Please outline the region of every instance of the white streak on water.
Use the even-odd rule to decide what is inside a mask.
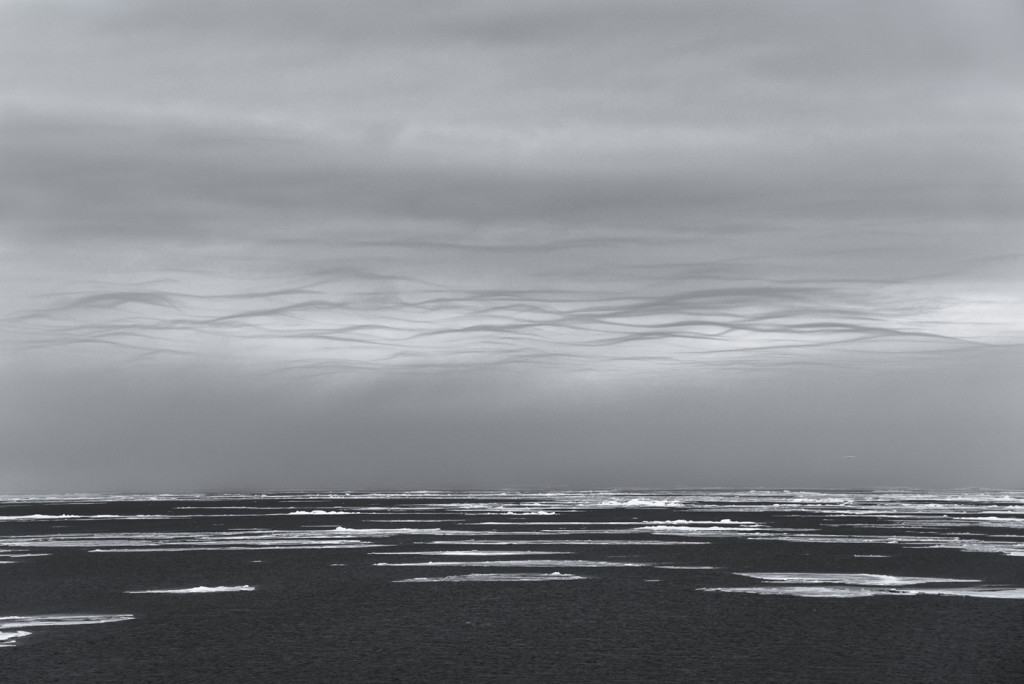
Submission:
[[[906,591],[910,594],[939,595],[979,598],[1014,599],[1024,599],[1024,588],[992,587],[979,587],[967,589],[923,588]]]
[[[399,580],[395,582],[402,583],[433,582],[505,582],[510,581],[525,582],[572,580],[579,580],[586,579],[585,576],[555,572],[550,573],[477,573],[462,575],[455,575],[440,577],[421,577]]]
[[[15,645],[15,640],[21,637],[27,636],[31,634],[31,632],[26,631],[6,632],[0,631],[0,647],[9,647]]]
[[[162,589],[131,591],[127,591],[124,593],[133,594],[190,594],[213,593],[240,592],[245,592],[254,591],[256,588],[251,585],[240,585],[236,586],[200,586],[188,588],[176,589]]]
[[[553,559],[547,560],[535,559],[527,560],[473,561],[434,561],[397,563],[379,562],[374,564],[378,566],[411,567],[449,566],[472,567],[586,567],[590,568],[605,567],[643,567],[648,564],[642,563],[607,561],[575,560]]]
[[[318,509],[316,510],[297,510],[286,513],[286,515],[294,516],[298,515],[305,516],[338,515],[347,515],[351,514],[351,511],[336,510],[329,510]]]
[[[146,553],[169,552],[225,551],[256,551],[279,550],[314,549],[349,549],[384,548],[390,545],[382,544],[372,544],[355,541],[350,543],[320,544],[306,544],[274,545],[270,544],[246,546],[209,546],[203,547],[187,546],[147,547],[139,548],[125,547],[99,548],[89,549],[88,553]]]
[[[926,577],[912,577],[862,573],[805,573],[801,572],[791,573],[770,572],[766,573],[752,573],[738,572],[733,574],[777,583],[794,584],[832,584],[874,586],[899,586],[916,584],[978,582],[980,580],[968,579],[957,579]]]
[[[0,629],[16,629],[26,627],[66,626],[107,623],[131,620],[135,617],[130,614],[98,615],[79,615],[57,614],[55,615],[17,616],[0,617]]]
[[[766,587],[737,587],[715,588],[700,588],[698,591],[730,593],[740,593],[774,595],[783,595],[816,598],[848,598],[874,596],[888,593],[888,591],[860,587],[838,586],[827,587],[817,586],[770,586]]]
[[[0,516],[0,522],[16,522],[82,520],[141,520],[145,519],[158,520],[163,520],[175,518],[186,518],[197,517],[191,515],[175,516],[151,514],[123,515],[104,514],[88,515],[64,514],[30,514],[26,515],[14,515]]]
[[[704,541],[676,540],[650,540],[646,539],[636,540],[608,539],[566,539],[562,540],[527,538],[526,539],[450,540],[434,540],[425,543],[433,544],[454,545],[514,545],[523,546],[546,545],[573,546],[579,545],[586,546],[598,545],[603,546],[626,546],[630,545],[653,546],[705,545],[711,543]]]
[[[445,551],[384,551],[370,552],[370,555],[427,556],[513,556],[536,555],[567,555],[571,552],[561,551],[535,551],[527,550],[513,551],[468,549],[467,550]]]
[[[15,616],[0,617],[0,647],[8,647],[16,645],[17,640],[32,633],[21,628],[86,625],[125,621],[134,619],[134,615],[126,614],[104,615],[60,615]]]
[[[952,588],[928,588],[906,589],[838,585],[840,586],[780,586],[701,588],[699,591],[731,593],[742,593],[772,595],[781,595],[816,598],[850,598],[880,596],[901,596],[934,595],[958,597],[1002,599],[1024,599],[1024,589],[999,587],[976,587],[968,589]]]

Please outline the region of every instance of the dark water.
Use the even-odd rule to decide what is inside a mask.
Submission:
[[[156,497],[11,498],[0,500],[0,610],[0,682],[972,682],[1024,682],[1024,493],[892,492],[708,492],[658,493],[567,492],[538,494],[304,494]],[[56,616],[72,624],[45,624],[42,616]],[[189,593],[126,593],[187,589]],[[198,587],[235,589],[203,593]]]

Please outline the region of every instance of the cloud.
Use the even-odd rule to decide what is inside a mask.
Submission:
[[[814,369],[842,386],[846,374],[900,370],[922,394],[934,391],[930,376],[960,364],[997,398],[1009,396],[990,368],[1017,362],[1024,337],[1024,288],[1021,278],[1024,159],[1019,118],[1024,42],[1020,8],[1010,3],[962,3],[696,2],[441,2],[422,7],[392,2],[108,2],[98,3],[0,2],[0,162],[0,372],[15,373],[33,408],[24,424],[93,409],[55,400],[120,372],[160,385],[180,376],[215,374],[236,414],[221,425],[129,381],[102,382],[100,405],[149,407],[130,426],[167,418],[174,427],[142,429],[153,456],[139,456],[126,441],[89,452],[112,472],[132,457],[173,481],[172,456],[252,433],[196,472],[236,473],[244,452],[257,461],[286,449],[259,426],[277,422],[306,455],[306,473],[330,472],[331,417],[296,399],[310,420],[246,397],[294,382],[312,396],[345,391],[346,436],[413,479],[430,477],[432,463],[471,473],[475,453],[498,441],[521,445],[526,460],[481,457],[479,482],[578,472],[587,453],[602,453],[609,483],[625,471],[611,454],[642,451],[653,472],[666,474],[668,445],[681,438],[674,412],[657,409],[664,387],[748,386],[756,402],[738,401],[740,421],[765,443],[765,483],[773,463],[792,475],[853,432],[844,414],[885,422],[865,384],[851,403],[838,402],[814,441],[772,437],[768,415],[799,433],[797,415],[814,404],[811,390],[781,400],[780,416],[760,378],[793,379]],[[461,404],[464,414],[436,412],[435,396],[479,383],[508,395],[500,411]],[[710,410],[698,410],[703,453],[756,452],[754,438],[714,441],[733,427]],[[593,414],[552,411],[554,398],[531,408],[531,395],[556,390],[601,396],[610,403]],[[54,438],[54,449],[119,428],[113,407]],[[920,464],[934,445],[911,434],[925,428],[924,412],[913,412],[892,443],[913,446]],[[395,402],[409,406],[401,436],[352,439],[354,433],[383,431]],[[971,435],[1016,433],[974,417],[960,422]],[[602,429],[616,412],[629,414],[631,442]],[[934,415],[948,416],[969,405],[943,390]],[[389,481],[386,468],[365,467],[366,481]],[[389,398],[371,411],[358,408],[377,391]],[[204,380],[180,395],[214,396]]]

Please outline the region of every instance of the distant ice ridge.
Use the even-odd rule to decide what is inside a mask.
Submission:
[[[473,582],[544,581],[577,580],[587,579],[585,576],[556,572],[549,573],[476,573],[438,577],[421,577],[399,580],[395,581],[401,583],[426,582]]]
[[[27,616],[14,616],[0,617],[0,647],[7,647],[14,646],[19,639],[32,633],[21,628],[34,627],[65,626],[96,624],[125,621],[134,619],[134,615],[126,614],[116,614],[112,615],[49,615]]]
[[[207,593],[218,593],[248,591],[253,591],[256,589],[251,585],[240,585],[236,586],[200,586],[188,588],[176,589],[164,589],[129,591],[124,593],[135,594],[184,594]]]

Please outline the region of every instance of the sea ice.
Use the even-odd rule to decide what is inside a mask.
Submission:
[[[15,645],[15,640],[21,637],[30,635],[31,633],[26,631],[6,632],[0,631],[0,647],[9,647]]]
[[[526,550],[515,551],[497,550],[485,550],[470,549],[466,550],[432,551],[386,551],[370,552],[370,555],[426,556],[514,556],[537,555],[567,555],[571,552],[561,551],[548,551]]]
[[[966,579],[957,579],[926,577],[906,577],[876,574],[858,573],[741,573],[735,574],[776,583],[791,584],[832,584],[866,586],[897,586],[934,583],[975,582],[980,580]]]
[[[475,573],[463,575],[457,575],[438,577],[421,577],[405,579],[395,581],[401,583],[424,582],[470,582],[537,581],[579,580],[587,578],[584,576],[555,572],[550,573]]]
[[[783,595],[816,598],[848,598],[878,596],[907,596],[930,595],[1001,599],[1024,599],[1024,588],[986,587],[973,587],[969,589],[949,588],[923,588],[907,589],[882,587],[850,586],[792,585],[788,586],[701,588],[700,591],[732,593],[743,593],[773,595]]]
[[[743,593],[773,595],[785,595],[816,598],[841,598],[864,597],[888,593],[886,590],[879,590],[862,587],[840,586],[762,586],[760,587],[734,587],[712,588],[701,588],[700,591],[729,593]]]
[[[590,568],[603,567],[641,567],[647,564],[641,563],[606,561],[576,560],[553,559],[549,560],[535,559],[522,560],[474,561],[432,561],[395,563],[379,562],[374,565],[381,566],[414,567],[435,566],[486,567],[586,567]]]
[[[0,647],[7,647],[14,646],[19,638],[30,635],[32,633],[21,628],[30,627],[70,626],[116,622],[135,619],[133,615],[126,614],[117,614],[113,615],[49,615],[27,616],[14,616],[0,617]]]
[[[90,624],[97,624],[130,620],[134,619],[134,615],[128,614],[98,615],[76,615],[59,614],[55,615],[17,616],[0,617],[0,630],[27,627],[68,626]]]
[[[179,589],[163,589],[149,590],[127,591],[124,593],[135,594],[182,594],[205,593],[217,593],[247,591],[254,591],[255,587],[248,585],[240,585],[238,586],[201,586]]]

